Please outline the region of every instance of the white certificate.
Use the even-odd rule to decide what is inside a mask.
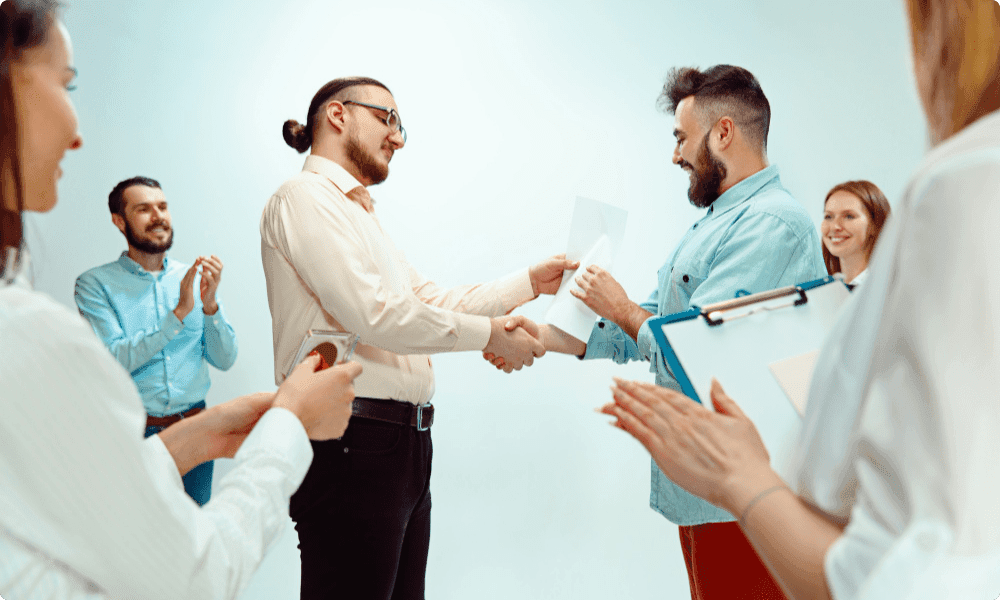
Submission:
[[[548,323],[584,342],[588,340],[597,315],[581,301],[570,294],[570,289],[580,289],[573,279],[579,270],[584,270],[591,265],[596,265],[608,271],[612,270],[624,237],[628,211],[602,202],[578,197],[575,206],[566,253],[566,259],[582,263],[576,271],[564,271],[562,283],[545,317]]]

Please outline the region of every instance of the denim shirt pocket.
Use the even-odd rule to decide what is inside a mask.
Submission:
[[[664,315],[682,311],[690,308],[690,301],[696,290],[707,278],[709,270],[709,264],[699,260],[688,260],[674,265],[666,275],[669,279],[666,287],[668,292],[661,298],[661,314]]]

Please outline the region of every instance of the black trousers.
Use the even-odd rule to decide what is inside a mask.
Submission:
[[[353,417],[341,440],[311,442],[315,457],[303,482],[291,499],[290,512],[298,534],[301,563],[301,600],[423,600],[430,531],[431,496],[429,486],[432,452],[430,431],[417,431],[415,427]]]

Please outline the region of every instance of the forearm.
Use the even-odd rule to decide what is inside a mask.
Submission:
[[[540,328],[540,339],[547,352],[550,351],[578,356],[581,356],[585,354],[587,347],[586,343],[574,337],[551,325],[542,325]]]
[[[205,451],[208,439],[208,432],[202,427],[203,415],[196,415],[173,424],[162,431],[158,435],[172,457],[181,476],[200,464],[217,457],[208,456]]]
[[[763,497],[747,510],[746,506],[754,499],[747,494],[737,500],[726,510],[746,512],[740,523],[744,533],[790,600],[815,599],[825,600],[831,598],[824,571],[824,558],[829,548],[842,534],[843,528],[832,522],[786,487]]]
[[[635,341],[637,341],[639,330],[645,321],[654,315],[651,312],[647,311],[636,304],[629,301],[627,305],[622,308],[610,319]]]

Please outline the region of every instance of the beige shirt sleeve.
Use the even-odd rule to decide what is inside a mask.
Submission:
[[[376,220],[358,205],[319,182],[305,181],[272,198],[264,214],[265,243],[272,243],[289,262],[323,309],[347,330],[360,335],[361,342],[398,354],[417,354],[484,349],[490,337],[490,321],[482,315],[503,314],[529,298],[524,297],[525,273],[516,276],[516,285],[506,278],[496,283],[443,290],[417,273],[405,260],[381,229]],[[503,291],[514,286],[520,289],[515,292]]]

